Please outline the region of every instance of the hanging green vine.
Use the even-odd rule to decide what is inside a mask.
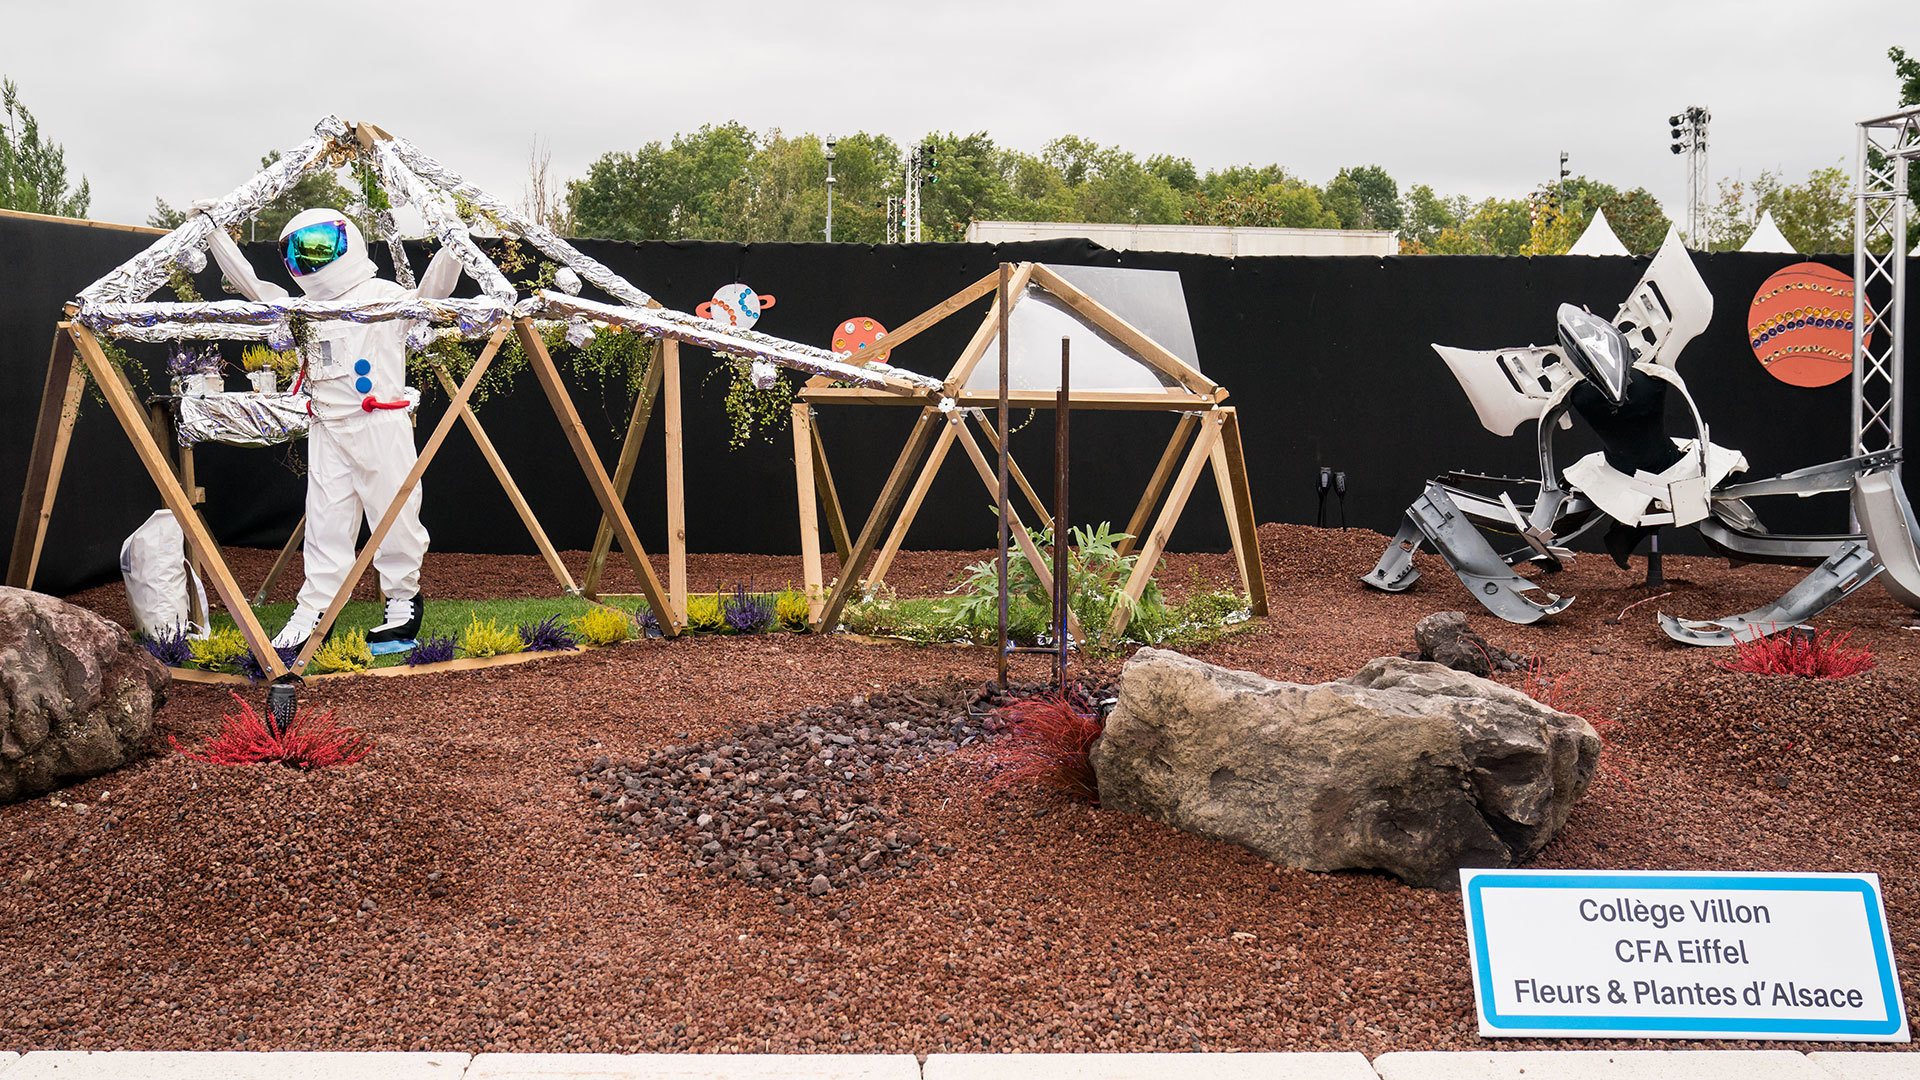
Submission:
[[[772,385],[764,389],[754,385],[751,379],[752,362],[741,358],[723,357],[723,363],[709,370],[708,380],[724,374],[730,379],[722,406],[730,424],[729,449],[738,450],[757,437],[769,442],[789,425],[797,388],[784,369],[780,370]]]

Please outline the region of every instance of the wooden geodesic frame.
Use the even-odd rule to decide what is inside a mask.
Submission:
[[[679,469],[678,346],[683,342],[772,369],[777,365],[904,394],[938,387],[937,381],[880,365],[857,367],[828,351],[662,307],[650,295],[397,137],[373,125],[326,117],[308,141],[81,292],[56,332],[8,570],[8,585],[32,587],[87,375],[91,376],[184,535],[189,554],[227,607],[262,671],[272,680],[302,670],[316,652],[456,422],[467,425],[564,592],[579,593],[473,413],[469,399],[509,334],[515,334],[601,509],[601,533],[620,543],[665,636],[677,635],[685,620],[684,485],[676,482]],[[417,322],[420,331],[486,339],[479,356],[456,387],[444,370],[437,373],[452,399],[302,650],[290,664],[281,661],[143,411],[124,373],[105,355],[100,336],[152,342],[186,339],[266,340],[281,348],[292,344],[292,321]],[[370,167],[395,205],[413,204],[484,293],[473,299],[432,299],[409,295],[372,301],[322,301],[296,297],[262,301],[160,302],[147,299],[179,269],[202,270],[212,230],[237,226],[314,170],[337,167],[353,159]],[[620,482],[608,475],[535,324],[537,319],[566,321],[572,334],[610,327],[662,341],[649,378],[672,388],[668,402],[670,564],[678,568],[672,593],[655,576],[622,501],[639,440],[622,449]],[[535,289],[523,297],[475,243],[464,213],[477,214],[504,233],[517,236],[560,265],[555,289]],[[390,213],[378,221],[402,285],[413,278]],[[643,393],[628,435],[643,427],[653,396]],[[602,543],[590,568],[588,593],[596,583],[607,549]],[[607,295],[607,302],[575,296],[585,283]]]
[[[814,629],[831,630],[856,588],[881,584],[950,449],[959,444],[990,494],[998,495],[998,478],[988,453],[1000,451],[1000,435],[985,412],[1000,403],[1000,392],[967,388],[976,367],[1005,332],[1005,323],[1032,287],[1061,301],[1081,323],[1107,336],[1121,351],[1159,375],[1167,385],[1158,391],[1069,390],[1070,408],[1172,412],[1181,417],[1129,520],[1121,553],[1140,555],[1124,588],[1127,598],[1140,599],[1203,471],[1211,469],[1225,514],[1236,569],[1253,614],[1266,615],[1268,600],[1236,408],[1224,405],[1228,391],[1044,263],[1021,263],[997,269],[888,334],[878,347],[890,351],[993,294],[989,309],[937,391],[835,386],[829,376],[816,377],[799,393],[792,414],[804,579],[810,596],[815,596]],[[814,419],[816,406],[829,404],[919,406],[921,412],[858,536],[852,536]],[[1053,591],[1050,567],[1009,502],[1010,533],[1048,592]],[[1055,525],[1035,488],[1009,455],[1009,474],[1044,529]],[[822,507],[841,573],[829,592],[822,577],[820,523]],[[1058,390],[1007,390],[1009,405],[1053,409]],[[1128,623],[1129,605],[1117,605],[1107,632],[1118,635]],[[1004,270],[1007,287],[1003,298],[998,289]]]

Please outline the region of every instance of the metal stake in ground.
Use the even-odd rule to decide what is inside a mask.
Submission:
[[[1060,374],[1056,405],[1055,496],[1054,521],[1053,624],[1056,652],[1054,684],[1064,690],[1069,646],[1068,616],[1069,606],[1069,585],[1070,519],[1068,515],[1069,430],[1070,406],[1070,340],[1063,336],[1061,343]]]
[[[1003,691],[1008,687],[1009,613],[1009,590],[1008,586],[1010,534],[1009,452],[1011,432],[1009,428],[1009,330],[1008,317],[1010,265],[1002,261],[999,266],[997,305],[999,354],[998,369],[997,429],[999,433],[998,444],[996,489],[998,525],[997,584],[997,672],[998,684]]]

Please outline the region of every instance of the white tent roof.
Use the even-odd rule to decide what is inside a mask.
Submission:
[[[1569,255],[1627,255],[1631,254],[1610,227],[1603,210],[1597,210],[1584,232],[1568,251]]]
[[[1751,235],[1740,250],[1744,252],[1762,252],[1797,253],[1793,246],[1780,231],[1769,211],[1764,211]]]

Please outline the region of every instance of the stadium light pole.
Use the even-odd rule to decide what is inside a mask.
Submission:
[[[827,165],[826,188],[826,209],[825,240],[830,244],[833,240],[833,194],[836,181],[832,171],[836,155],[835,149],[837,140],[830,135],[825,142],[825,157]]]

